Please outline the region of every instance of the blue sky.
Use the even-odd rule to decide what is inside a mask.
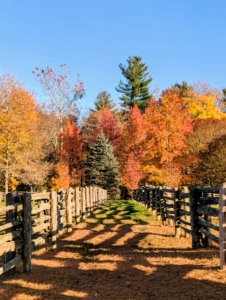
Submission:
[[[126,64],[128,56],[141,56],[143,61],[148,67],[153,80],[150,86],[152,91],[157,87],[161,90],[184,80],[191,84],[199,80],[203,81],[216,88],[221,89],[226,86],[225,70],[226,64],[226,41],[225,37],[226,27],[226,0],[138,0],[40,0],[36,1],[26,0],[0,0],[0,74],[11,72],[23,83],[28,90],[34,90],[37,94],[38,101],[42,99],[39,85],[35,80],[31,71],[37,66],[41,68],[49,67],[56,68],[62,63],[66,63],[75,73],[79,73],[86,89],[86,94],[79,104],[81,110],[85,111],[87,107],[92,107],[98,93],[105,90],[111,93],[113,101],[118,102],[119,94],[114,89],[122,78],[119,67],[120,63]]]

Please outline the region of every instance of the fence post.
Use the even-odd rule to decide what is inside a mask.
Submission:
[[[203,241],[203,244],[208,247],[211,247],[212,243],[212,239],[206,236]],[[204,215],[204,220],[209,223],[211,223],[211,216],[207,214],[208,215]],[[206,197],[210,197],[213,195],[210,193],[204,193],[204,196]],[[209,227],[205,227],[207,228],[203,227],[211,234],[211,228]],[[207,204],[204,206],[209,207],[210,207],[210,204]]]
[[[198,221],[197,204],[197,189],[195,186],[191,186],[189,196],[190,194],[190,203],[191,221],[192,241],[192,248],[198,248],[200,243],[199,244],[198,227]]]
[[[86,203],[85,192],[85,188],[82,187],[81,190],[82,204],[82,219],[85,220],[86,218]]]
[[[179,196],[179,192],[178,188],[175,188],[175,197],[174,208],[175,218],[174,222],[175,228],[175,236],[179,238],[180,236],[180,224],[179,226],[180,218],[180,205]]]
[[[51,207],[51,222],[50,226],[51,230],[51,241],[52,243],[51,248],[52,250],[56,249],[57,245],[56,246],[57,234],[58,223],[57,209],[57,193],[56,191],[52,191],[51,194],[51,203],[50,201]]]
[[[24,193],[23,196],[23,244],[23,272],[26,273],[30,273],[32,269],[31,261],[32,243],[31,237],[32,237],[31,217],[31,195],[28,193]]]
[[[89,188],[89,192],[90,206],[90,210],[93,211],[93,195],[92,191],[93,189],[91,185]]]
[[[225,268],[226,264],[226,183],[222,183],[220,187],[219,198],[219,234],[220,254],[220,267],[221,269]]]
[[[13,193],[8,193],[6,196],[6,206],[13,205],[14,205],[14,201],[16,194],[16,192],[11,192]],[[15,219],[15,211],[13,210],[11,210],[6,213],[6,223],[10,223],[14,221]],[[4,263],[6,263],[15,257],[16,254],[15,251],[12,251],[5,254]],[[16,267],[14,267],[5,273],[9,274],[14,274],[16,269]],[[13,230],[12,226],[11,228],[7,229],[6,228],[6,233],[12,232]]]
[[[156,206],[157,215],[157,219],[160,220],[160,219],[162,220],[162,224],[165,224],[166,219],[165,208],[165,200],[163,198],[163,191],[162,187],[159,187],[157,190],[158,195],[156,203],[157,207]]]
[[[185,215],[185,217],[184,217],[187,222],[191,222],[191,216]],[[187,186],[184,186],[183,188],[183,192],[185,193],[189,193],[189,190]],[[191,209],[187,206],[185,204],[184,210],[188,212],[190,212]],[[185,198],[184,200],[186,203],[190,203],[189,202],[190,199],[189,198]],[[188,232],[185,232],[185,236],[187,239],[190,235]],[[190,227],[187,225],[185,225],[185,227]]]
[[[87,205],[87,215],[90,216],[91,208],[90,201],[90,197],[89,188],[87,185],[85,188],[86,199]]]
[[[79,187],[76,187],[75,190],[75,215],[76,223],[77,225],[80,221],[80,217],[81,215],[80,210],[81,212],[80,201],[80,192]]]
[[[67,231],[68,233],[72,232],[72,213],[71,209],[72,203],[72,194],[73,190],[74,189],[70,188],[67,190],[66,203],[66,215]]]

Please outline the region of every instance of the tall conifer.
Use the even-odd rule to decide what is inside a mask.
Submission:
[[[115,90],[123,94],[119,99],[123,102],[122,106],[127,108],[131,108],[135,106],[136,103],[142,113],[150,102],[151,94],[149,90],[149,85],[153,78],[149,75],[148,68],[143,62],[142,64],[142,58],[138,56],[129,56],[128,61],[127,59],[128,66],[123,66],[121,63],[119,66],[122,74],[125,78],[127,82],[123,83],[121,80]]]

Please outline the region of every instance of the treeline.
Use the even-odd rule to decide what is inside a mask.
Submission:
[[[121,107],[116,105],[107,91],[100,92],[94,100],[95,109],[89,109],[89,115],[80,120],[76,100],[83,97],[85,90],[79,75],[75,79],[69,68],[65,65],[61,65],[58,70],[49,68],[43,69],[36,68],[33,73],[45,93],[45,105],[38,105],[39,101],[28,91],[10,74],[0,75],[0,150],[1,190],[6,191],[17,189],[34,191],[66,189],[71,186],[97,185],[108,190],[108,196],[114,199],[120,197],[119,187],[129,192],[141,184],[167,185],[172,187],[190,183],[203,184],[215,186],[224,181],[226,176],[225,168],[226,158],[226,135],[225,90],[220,91],[201,82],[191,85],[184,82],[180,84],[176,83],[160,93],[156,92],[150,92],[150,85],[152,80],[147,67],[138,56],[128,57],[127,65],[118,65],[126,82],[120,81],[116,89],[120,93]]]

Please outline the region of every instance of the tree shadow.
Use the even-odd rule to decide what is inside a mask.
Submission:
[[[35,300],[57,299],[64,300],[80,299],[115,300],[184,299],[224,299],[226,291],[225,283],[226,279],[225,271],[219,269],[217,265],[219,252],[218,248],[200,249],[196,250],[186,248],[183,244],[179,247],[174,248],[168,247],[163,248],[160,243],[158,248],[149,247],[144,249],[141,242],[151,235],[155,239],[159,233],[153,232],[139,232],[144,224],[139,223],[133,224],[125,224],[126,219],[117,220],[114,224],[104,224],[97,219],[96,223],[81,224],[74,228],[72,234],[63,236],[58,240],[57,249],[42,254],[38,250],[32,254],[33,272],[28,275],[22,273],[21,266],[17,268],[16,274],[10,277],[5,275],[0,277],[0,285],[1,299],[10,300],[30,299]],[[165,227],[158,226],[162,230],[158,235],[173,240],[172,236],[164,234]],[[96,217],[94,213],[90,218]],[[148,225],[147,221],[144,226]]]

